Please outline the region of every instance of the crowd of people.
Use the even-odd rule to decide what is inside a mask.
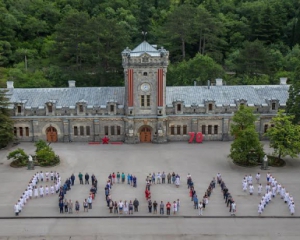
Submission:
[[[217,183],[220,185],[222,193],[223,193],[223,199],[225,199],[225,203],[228,208],[229,206],[229,211],[231,214],[231,216],[235,216],[237,209],[236,203],[233,198],[230,192],[222,178],[221,174],[219,172],[217,175]]]
[[[43,171],[42,171],[35,173],[30,180],[22,195],[20,196],[19,200],[15,203],[14,208],[15,215],[17,216],[19,215],[26,204],[30,199],[52,195],[59,192],[59,190],[61,187],[61,178],[58,172],[52,171],[43,173]],[[47,185],[45,186],[41,185],[38,188],[38,184],[46,181]]]
[[[158,207],[160,216],[165,214],[165,208],[166,210],[166,215],[170,215],[172,210],[173,215],[175,215],[179,212],[180,206],[180,201],[178,198],[177,200],[172,202],[169,201],[165,204],[162,200],[159,204],[155,199],[152,203],[151,197],[151,193],[150,189],[152,184],[165,184],[166,182],[166,177],[167,179],[167,183],[169,184],[173,184],[178,188],[180,185],[180,178],[179,174],[175,174],[175,172],[171,173],[165,174],[165,172],[158,172],[153,174],[149,173],[146,177],[145,197],[148,204],[148,212],[150,213],[157,214],[158,212]]]
[[[109,213],[131,215],[134,213],[132,212],[138,212],[139,205],[139,201],[135,198],[135,200],[126,201],[120,200],[119,202],[115,201],[113,201],[111,194],[111,190],[113,185],[116,184],[123,183],[124,185],[126,176],[124,172],[123,171],[121,175],[118,171],[116,175],[114,172],[111,174],[109,174],[108,179],[106,182],[105,189],[105,197],[108,209],[109,209]],[[127,184],[133,187],[137,187],[137,180],[136,176],[133,175],[128,173],[127,176]]]
[[[190,173],[188,173],[187,178],[187,184],[189,191],[189,195],[193,203],[194,209],[197,209],[198,211],[199,216],[201,216],[203,215],[203,211],[206,207],[206,205],[207,205],[212,192],[215,187],[215,178],[211,181],[206,191],[203,196],[202,200],[199,200],[198,196],[194,187],[194,183],[192,179],[192,177]]]

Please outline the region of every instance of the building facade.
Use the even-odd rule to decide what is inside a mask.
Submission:
[[[98,142],[105,136],[109,137],[111,141],[121,141],[127,143],[138,143],[143,142],[164,143],[170,141],[189,141],[191,132],[197,133],[202,132],[205,141],[225,141],[234,139],[230,135],[230,128],[232,116],[241,104],[253,107],[253,111],[258,114],[256,128],[262,139],[264,134],[270,125],[270,121],[280,108],[285,108],[288,97],[289,85],[286,84],[286,78],[281,78],[279,85],[229,86],[223,85],[222,79],[216,79],[215,85],[200,86],[166,87],[166,77],[169,53],[163,48],[158,48],[145,41],[132,50],[126,48],[122,53],[122,62],[124,70],[125,87],[76,87],[75,81],[69,81],[69,88],[36,88],[28,89],[14,88],[13,82],[7,81],[7,95],[11,104],[9,106],[14,124],[14,135],[21,141],[35,141],[42,139],[51,142],[73,142],[77,141]]]

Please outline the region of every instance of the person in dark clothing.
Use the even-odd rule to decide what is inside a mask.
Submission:
[[[85,184],[89,184],[89,174],[87,172],[85,175]]]
[[[83,176],[81,172],[80,171],[78,177],[80,181],[80,184],[83,184]]]
[[[94,185],[95,179],[95,175],[93,173],[91,177],[92,185]]]
[[[59,204],[60,213],[63,213],[64,204],[62,200],[61,201],[60,199]]]
[[[73,173],[71,176],[72,187],[74,185],[75,179],[75,175]]]
[[[138,212],[139,202],[136,198],[133,202],[134,210],[134,212]]]
[[[150,214],[152,211],[152,202],[150,198],[148,201],[148,208]]]

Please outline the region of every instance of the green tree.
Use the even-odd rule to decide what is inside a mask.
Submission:
[[[300,149],[300,125],[293,125],[292,121],[294,116],[285,115],[283,110],[279,110],[277,116],[272,118],[271,123],[275,126],[268,129],[265,135],[269,137],[270,141],[270,147],[274,149],[274,154],[276,154],[279,159],[288,155],[292,157],[296,157],[299,153]]]
[[[2,148],[4,147],[13,140],[13,123],[10,117],[8,108],[7,108],[9,104],[5,94],[7,93],[4,91],[0,91],[0,148]]]
[[[9,155],[7,157],[8,160],[13,159],[13,161],[14,165],[19,166],[26,166],[28,162],[28,158],[29,156],[25,153],[26,152],[22,149],[19,148],[9,153]]]
[[[249,156],[254,154],[257,158],[256,157],[256,161],[260,160],[264,154],[262,145],[259,140],[259,136],[255,129],[255,123],[256,117],[253,113],[253,109],[245,106],[241,105],[238,111],[234,113],[233,119],[233,123],[231,126],[231,135],[235,137],[233,143],[231,144],[230,155],[234,162],[239,163],[245,165],[250,165],[258,163],[256,162],[252,162]]]
[[[222,77],[224,75],[224,71],[220,65],[216,63],[213,59],[206,55],[202,55],[198,53],[195,57],[187,61],[183,61],[179,63],[175,64],[171,64],[168,69],[168,73],[167,82],[168,85],[178,85],[176,86],[185,85],[192,85],[195,80],[200,85],[206,84],[208,79],[213,79],[218,77]]]
[[[300,67],[298,67],[296,74],[295,73],[296,77],[295,79],[290,86],[289,91],[289,97],[287,101],[286,108],[287,115],[290,115],[295,116],[290,120],[295,124],[299,124],[300,122],[300,94],[299,96],[300,88]]]

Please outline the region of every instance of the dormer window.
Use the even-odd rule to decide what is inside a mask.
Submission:
[[[48,107],[48,113],[52,113],[53,111],[53,106],[49,104],[47,107]]]
[[[208,106],[208,110],[211,111],[213,110],[213,104],[210,103]]]
[[[22,107],[21,106],[17,106],[17,113],[21,113],[22,111]]]
[[[114,105],[110,105],[110,112],[114,112]]]
[[[181,109],[181,104],[177,104],[177,111],[179,111],[180,113]]]
[[[147,72],[145,72],[144,71],[143,76],[147,76]]]
[[[82,113],[84,112],[84,108],[82,104],[80,104],[79,107],[79,112]]]
[[[274,101],[272,104],[272,110],[276,110],[276,103]]]

